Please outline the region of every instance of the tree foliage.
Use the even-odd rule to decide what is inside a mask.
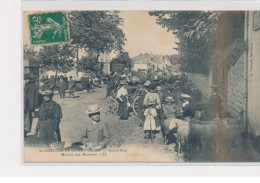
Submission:
[[[178,48],[174,48],[179,52],[179,62],[180,62],[182,71],[195,72],[206,74],[209,70],[208,66],[209,66],[210,57],[213,55],[215,50],[223,51],[231,40],[242,35],[243,35],[243,16],[241,18],[241,12],[224,12],[202,11],[154,11],[149,13],[151,16],[155,16],[159,25],[166,28],[174,34],[179,40],[179,42],[176,42]]]
[[[129,71],[131,67],[131,60],[128,53],[126,52],[120,52],[117,57],[112,60],[111,63],[111,69],[112,73],[114,71],[120,72],[119,73],[123,71],[124,68],[128,68]]]
[[[119,11],[86,11],[82,12],[76,11],[69,12],[70,32],[73,44],[77,44],[81,47],[93,51],[99,55],[99,53],[109,52],[114,51],[121,51],[123,46],[126,39],[123,31],[118,27],[123,24],[123,20],[119,16]]]
[[[41,62],[41,64],[45,70],[49,70],[56,71],[56,73],[60,72],[65,73],[71,70],[74,65],[73,59],[75,58],[75,48],[72,46],[68,44],[52,44],[54,45],[49,45],[43,46],[41,50],[39,52],[39,59]]]
[[[97,63],[96,62],[96,56],[93,52],[89,52],[87,56],[82,57],[77,63],[77,70],[83,72],[90,71],[96,73],[98,73],[98,68],[99,68]]]

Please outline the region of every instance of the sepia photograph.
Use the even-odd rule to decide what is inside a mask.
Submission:
[[[258,111],[260,104],[260,11],[221,11],[131,10],[94,10],[82,11],[57,10],[53,11],[23,11],[23,82],[23,130],[23,163],[114,163],[138,162],[143,163],[171,163],[260,162],[260,115]]]

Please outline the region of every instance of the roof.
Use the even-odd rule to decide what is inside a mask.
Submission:
[[[161,55],[156,55],[145,53],[146,54],[141,54],[133,58],[132,57],[132,62],[135,64],[151,64],[155,63],[159,64],[161,63],[165,63],[165,61]]]

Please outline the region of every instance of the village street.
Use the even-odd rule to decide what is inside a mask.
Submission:
[[[66,98],[62,99],[59,99],[59,95],[54,95],[53,100],[60,104],[62,108],[63,113],[63,117],[60,124],[61,135],[62,141],[65,141],[65,149],[81,149],[82,146],[74,144],[80,144],[80,139],[85,133],[85,128],[86,122],[90,120],[88,116],[85,112],[87,110],[87,106],[94,103],[98,103],[103,109],[101,112],[101,120],[108,122],[111,139],[106,151],[116,151],[119,149],[127,150],[129,152],[133,152],[138,153],[134,156],[136,161],[152,161],[179,162],[183,162],[182,155],[178,157],[174,149],[175,144],[165,145],[161,140],[162,135],[159,133],[157,134],[153,144],[149,140],[146,144],[144,137],[143,129],[137,124],[139,119],[135,116],[131,116],[128,120],[120,120],[118,115],[109,115],[105,114],[106,108],[105,110],[104,99],[106,90],[105,86],[101,88],[95,88],[95,92],[87,93],[84,91],[80,91],[75,93],[75,99],[68,98],[70,94],[66,93]],[[31,136],[25,138],[25,146],[35,146],[34,141],[35,137]],[[35,118],[33,122],[32,131],[30,135],[34,133],[35,128],[38,118]]]

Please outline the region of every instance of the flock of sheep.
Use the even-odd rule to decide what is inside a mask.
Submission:
[[[176,142],[177,156],[183,152],[191,151],[213,153],[221,153],[231,148],[238,150],[241,150],[243,143],[243,134],[245,134],[245,128],[243,124],[231,120],[227,118],[222,120],[217,118],[210,121],[203,120],[203,111],[197,111],[194,118],[191,119],[187,118],[183,120],[173,118],[165,120],[163,124],[165,142],[169,141],[170,136],[172,135],[176,136]]]

